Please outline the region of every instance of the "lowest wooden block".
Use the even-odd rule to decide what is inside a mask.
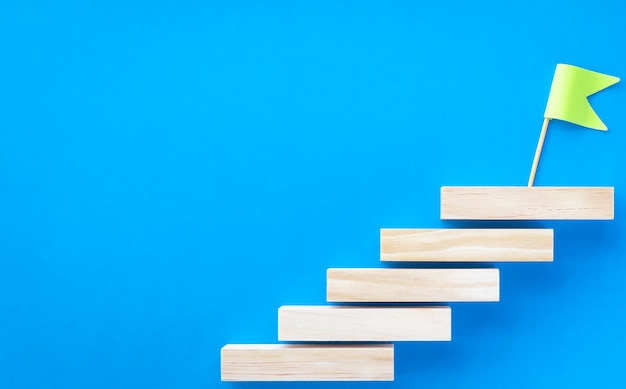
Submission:
[[[428,302],[499,301],[499,270],[494,268],[474,269],[391,269],[384,268],[360,269],[335,269],[327,269],[327,301],[332,302]]]
[[[237,345],[231,344],[223,347],[221,351],[221,373],[222,381],[394,381],[394,344],[370,345],[260,345]]]
[[[529,261],[553,261],[553,229],[380,229],[380,261],[451,262]]]
[[[282,306],[278,312],[278,339],[282,341],[451,341],[451,308],[446,306],[434,307],[357,307],[335,306]]]
[[[472,220],[609,220],[614,219],[614,187],[554,187],[466,186],[443,186],[441,190],[441,219]]]

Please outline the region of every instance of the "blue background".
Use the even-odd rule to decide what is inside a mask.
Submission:
[[[542,122],[542,116],[556,62],[569,63],[622,77],[626,76],[624,2],[530,0],[517,2],[468,1],[372,2],[162,2],[2,2],[0,17],[0,388],[361,388],[625,387],[625,260],[626,120],[623,82],[591,98],[594,107],[610,129],[607,134],[556,121],[550,124],[536,185],[615,185],[615,222],[457,223],[439,221],[439,187],[443,185],[525,185]],[[285,304],[325,304],[325,272],[328,267],[380,267],[378,233],[381,227],[493,226],[555,227],[555,263],[501,264],[501,303],[453,304],[453,342],[401,343],[396,345],[396,383],[335,383],[237,384],[220,382],[219,350],[225,343],[276,343],[278,306]]]

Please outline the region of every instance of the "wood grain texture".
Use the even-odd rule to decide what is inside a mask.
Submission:
[[[614,216],[614,187],[525,187],[487,186],[443,186],[441,190],[441,219],[456,220],[612,220]]]
[[[486,262],[499,261],[504,262],[511,261],[528,262],[553,260],[553,229],[380,229],[380,261],[450,262]]]
[[[451,308],[446,306],[436,307],[352,307],[330,306],[282,306],[278,312],[278,339],[282,341],[451,341]]]
[[[445,302],[478,301],[499,301],[499,270],[494,268],[485,269],[327,269],[327,301],[332,302]]]
[[[381,345],[225,345],[221,351],[221,375],[222,381],[394,381],[394,349],[393,344],[383,344]]]

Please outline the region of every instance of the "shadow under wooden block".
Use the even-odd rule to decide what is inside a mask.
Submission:
[[[282,306],[278,312],[278,340],[283,341],[451,341],[451,308],[446,306],[436,307],[357,307],[335,306]]]
[[[498,268],[474,269],[401,269],[375,268],[369,269],[331,269],[327,269],[327,301],[332,302],[466,302],[499,301],[499,272]]]
[[[614,187],[555,187],[491,186],[442,186],[441,191],[441,219],[448,220],[612,220],[614,216]]]
[[[425,262],[530,262],[553,261],[553,229],[380,229],[380,261]]]
[[[394,349],[393,344],[363,345],[289,345],[247,344],[237,345],[231,344],[223,347],[221,351],[221,375],[222,381],[394,381]]]

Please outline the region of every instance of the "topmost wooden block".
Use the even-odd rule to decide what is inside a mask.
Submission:
[[[532,187],[520,186],[516,187],[504,186],[442,186],[441,191],[441,219],[448,220],[612,220],[614,216],[614,187]]]

